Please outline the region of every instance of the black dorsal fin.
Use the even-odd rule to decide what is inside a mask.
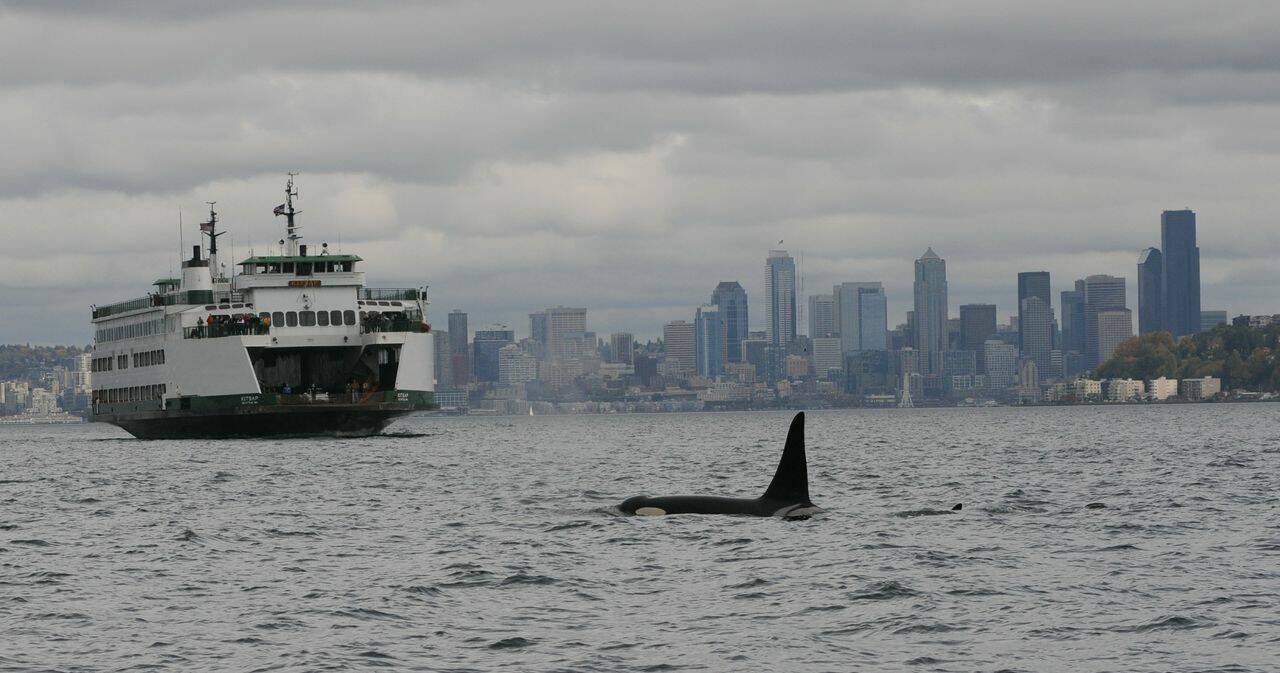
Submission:
[[[804,436],[804,419],[805,415],[802,411],[796,415],[791,423],[783,453],[776,472],[771,483],[762,498],[769,500],[780,500],[788,502],[810,504],[809,498]]]

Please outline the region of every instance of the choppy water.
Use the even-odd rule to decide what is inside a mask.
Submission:
[[[512,418],[417,418],[392,427],[393,436],[356,440],[140,442],[108,426],[0,429],[0,670],[331,670],[377,668],[454,671],[861,670],[910,671],[1275,671],[1280,667],[1280,404],[1107,408],[852,411],[811,413],[808,424],[812,496],[830,512],[807,522],[702,516],[631,519],[608,510],[626,495],[701,492],[757,496],[771,476],[790,416],[774,413]]]

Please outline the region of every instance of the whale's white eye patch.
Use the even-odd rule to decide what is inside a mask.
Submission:
[[[668,513],[660,507],[645,506],[636,509],[634,513],[638,516],[662,516]]]

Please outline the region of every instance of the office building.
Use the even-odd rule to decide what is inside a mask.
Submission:
[[[1088,369],[1096,368],[1105,358],[1102,354],[1107,351],[1100,345],[1099,337],[1098,314],[1103,311],[1114,309],[1126,309],[1126,282],[1124,278],[1100,274],[1087,277],[1083,282],[1085,305],[1085,362]],[[1112,327],[1118,322],[1118,318],[1112,318]]]
[[[1220,325],[1228,324],[1227,310],[1201,310],[1200,332],[1208,331]]]
[[[1050,354],[1053,349],[1053,334],[1054,318],[1050,304],[1038,294],[1029,296],[1021,300],[1019,314],[1019,330],[1020,350],[1022,357],[1034,360],[1041,377],[1047,379],[1051,368]]]
[[[1076,280],[1074,290],[1065,291],[1061,292],[1061,347],[1064,352],[1069,353],[1073,352],[1083,356],[1086,350],[1086,321],[1085,317],[1084,280]]]
[[[1096,366],[1110,359],[1118,345],[1133,337],[1132,312],[1126,308],[1112,308],[1099,311],[1096,315],[1098,354],[1098,360]]]
[[[1194,334],[1199,330],[1201,306],[1199,249],[1196,242],[1196,215],[1192,210],[1163,211],[1161,218],[1161,250],[1163,257],[1162,296],[1165,317],[1164,327],[1176,337]]]
[[[944,352],[947,348],[948,299],[945,261],[930,248],[915,262],[914,287],[914,322],[915,348],[921,355],[921,360],[927,374],[933,373],[934,355]]]
[[[986,368],[986,374],[990,388],[998,390],[1009,388],[1015,384],[1018,371],[1018,351],[1016,345],[1008,344],[1000,340],[992,339],[985,342],[983,358]]]
[[[1032,297],[1039,298],[1045,306],[1051,306],[1050,274],[1046,271],[1035,271],[1017,273],[1018,297],[1018,304],[1019,311],[1018,315],[1019,349],[1025,353],[1027,347],[1022,338],[1028,333],[1028,326],[1024,324],[1022,307],[1025,300]]]
[[[695,316],[695,371],[697,375],[713,379],[723,373],[723,365],[726,361],[726,327],[723,313],[719,305],[705,305],[697,309]]]
[[[834,286],[833,291],[833,319],[836,334],[841,338],[842,349],[845,354],[861,350],[886,350],[888,346],[887,300],[882,284],[878,282],[847,282]]]
[[[696,350],[695,325],[681,319],[664,324],[663,333],[665,352],[665,359],[668,371],[683,377],[692,376],[696,371]]]
[[[634,366],[634,337],[632,333],[627,332],[611,333],[610,340],[610,349],[613,357],[612,362]]]
[[[766,261],[765,291],[766,295],[766,338],[772,346],[784,348],[796,338],[796,280],[794,259],[784,250],[771,250]]]
[[[984,342],[994,336],[997,330],[996,304],[968,304],[960,306],[960,333],[958,344],[959,350],[965,350],[974,351],[977,355],[977,373],[985,373],[982,355]]]
[[[721,318],[725,328],[725,353],[727,362],[741,362],[741,342],[747,338],[749,325],[748,301],[745,289],[737,282],[720,282],[712,293],[710,304],[720,306]]]
[[[472,366],[475,380],[479,382],[499,382],[499,353],[502,348],[508,345],[514,344],[514,331],[503,326],[486,330],[476,330],[472,344]]]
[[[508,344],[498,349],[498,382],[504,385],[517,385],[531,381],[536,380],[538,375],[538,363],[536,358],[527,353],[516,344]]]
[[[813,338],[832,337],[837,335],[834,318],[834,295],[821,295],[813,295],[808,298],[809,312],[809,336]]]
[[[839,337],[817,337],[812,339],[812,359],[814,374],[821,379],[830,379],[832,370],[838,372],[843,370],[844,357],[842,351],[841,341]]]
[[[458,388],[465,388],[470,379],[470,370],[468,314],[456,309],[448,314],[449,349],[453,384]]]
[[[591,344],[587,344],[586,317],[587,309],[558,306],[544,310],[546,345],[546,356],[554,359],[579,357],[587,350],[594,350],[594,338]]]
[[[450,333],[446,330],[432,330],[434,360],[433,365],[437,390],[454,390],[454,381],[452,367],[452,354],[450,350]]]
[[[1139,335],[1164,330],[1164,304],[1162,299],[1163,267],[1163,257],[1161,251],[1155,248],[1147,248],[1140,254],[1137,272],[1139,322]]]

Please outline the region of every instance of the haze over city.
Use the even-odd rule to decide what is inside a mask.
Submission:
[[[252,3],[182,4],[144,15],[135,3],[9,2],[0,11],[0,141],[0,222],[3,229],[0,342],[88,343],[88,306],[139,296],[179,261],[178,212],[183,211],[188,246],[209,201],[216,201],[237,257],[271,250],[282,229],[272,215],[285,171],[299,171],[301,221],[307,240],[358,253],[371,263],[373,284],[430,286],[437,324],[455,306],[468,311],[476,328],[501,321],[523,335],[530,312],[561,304],[588,307],[593,331],[656,337],[669,320],[689,318],[720,280],[740,281],[754,302],[751,329],[763,329],[764,256],[780,239],[802,265],[806,296],[845,281],[882,281],[892,325],[912,306],[913,261],[930,245],[947,260],[951,316],[965,303],[996,303],[1002,322],[1017,311],[1017,272],[1047,269],[1055,296],[1077,278],[1102,273],[1128,277],[1129,307],[1137,306],[1135,269],[1141,250],[1158,242],[1160,211],[1187,207],[1197,212],[1203,306],[1236,314],[1273,313],[1280,237],[1276,229],[1280,47],[1273,35],[1280,11],[1268,4],[1166,3],[1157,11],[1087,2],[1052,11],[1009,2],[936,5],[792,3],[744,9],[740,4],[504,3],[434,5],[302,3],[259,9]]]

